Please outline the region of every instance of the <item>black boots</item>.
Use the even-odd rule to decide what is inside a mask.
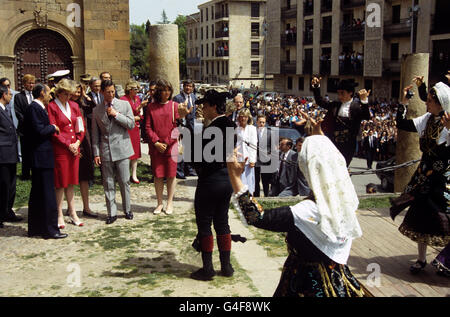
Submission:
[[[191,274],[191,278],[192,278],[196,280],[207,281],[211,281],[216,274],[213,267],[212,258],[212,252],[203,252],[202,250],[202,257],[203,267],[196,271]]]
[[[232,277],[234,272],[234,270],[230,262],[230,251],[220,251],[221,272],[221,275],[225,277]]]

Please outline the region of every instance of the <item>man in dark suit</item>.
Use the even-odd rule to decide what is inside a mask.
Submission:
[[[194,93],[194,83],[190,80],[185,80],[183,83],[183,91],[179,94],[174,97],[172,100],[180,104],[185,104],[189,112],[183,122],[185,127],[188,128],[192,135],[194,132],[194,124],[196,116],[196,107],[195,103],[197,99]],[[191,164],[184,162],[184,159],[177,164],[177,178],[181,179],[185,179],[185,176],[197,176],[197,175]]]
[[[18,139],[12,117],[10,111],[6,106],[11,101],[12,97],[10,89],[6,86],[0,85],[0,194],[0,228],[3,228],[3,222],[9,221],[14,222],[22,220],[21,217],[16,216],[12,208],[14,203],[16,191],[16,165],[19,159],[18,154]]]
[[[58,216],[55,191],[54,178],[54,161],[53,146],[51,142],[52,135],[59,132],[59,128],[55,125],[50,124],[46,108],[51,98],[50,89],[47,85],[37,84],[33,90],[34,101],[27,107],[24,118],[25,134],[30,142],[31,161],[32,173],[32,186],[29,199],[28,218],[28,236],[41,236],[45,238],[59,239],[67,237],[67,234],[62,234],[59,229],[57,219]]]
[[[328,102],[323,99],[320,94],[320,78],[314,77],[311,82],[313,89],[315,101],[319,106],[328,110],[327,114],[322,125],[324,132],[336,146],[343,155],[346,160],[347,166],[349,166],[356,149],[356,139],[360,129],[361,121],[366,120],[370,120],[370,114],[368,106],[368,98],[371,92],[364,89],[359,91],[359,98],[354,97],[355,89],[357,84],[349,80],[342,80],[338,85],[337,89],[339,101],[332,102]]]
[[[372,165],[374,160],[375,155],[380,151],[379,141],[378,138],[373,135],[373,130],[369,130],[368,136],[365,137],[363,141],[363,146],[366,156],[367,163],[367,167],[368,169],[372,169]]]
[[[16,116],[18,120],[18,126],[17,130],[20,137],[20,149],[22,164],[22,179],[30,179],[31,164],[31,160],[30,147],[28,140],[24,133],[25,129],[24,120],[26,110],[31,102],[33,101],[32,91],[35,84],[35,76],[28,74],[23,77],[22,82],[24,89],[20,93],[16,95],[14,101],[14,105]]]
[[[296,196],[299,194],[299,171],[298,162],[298,153],[292,150],[293,146],[292,140],[285,138],[281,138],[279,148],[280,146],[280,166],[275,178],[274,182],[272,186],[271,196],[285,197]]]
[[[268,197],[270,190],[270,185],[272,178],[273,172],[268,172],[262,171],[262,167],[271,165],[272,143],[271,133],[271,129],[266,127],[266,115],[259,115],[257,119],[257,128],[258,142],[257,161],[255,167],[255,188],[254,197],[260,197],[260,181],[262,181],[263,187],[264,197]]]
[[[244,99],[242,94],[238,93],[233,99],[233,100],[235,107],[235,112],[234,110],[230,116],[227,117],[230,119],[230,120],[236,123],[237,121],[239,111],[244,107]]]

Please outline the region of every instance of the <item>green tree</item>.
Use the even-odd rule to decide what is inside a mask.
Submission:
[[[137,78],[141,80],[149,80],[149,42],[148,29],[145,24],[140,25],[136,25],[132,24],[130,27],[130,63],[131,77]],[[147,21],[147,25],[151,25],[149,21]]]
[[[182,78],[186,78],[187,76],[186,59],[186,50],[187,32],[185,24],[186,20],[186,16],[180,15],[178,15],[176,19],[176,20],[172,23],[177,25],[178,27],[179,39],[179,53],[180,73],[180,77]]]
[[[161,15],[162,19],[163,20],[157,23],[161,24],[170,24],[170,21],[169,21],[166,13],[165,10],[163,10]]]

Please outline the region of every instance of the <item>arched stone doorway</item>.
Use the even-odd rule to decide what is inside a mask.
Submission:
[[[72,50],[66,39],[58,33],[50,30],[42,29],[36,29],[28,32],[21,36],[17,42],[14,51],[16,57],[15,62],[15,75],[16,89],[22,90],[22,84],[21,79],[26,74],[32,74],[43,83],[47,83],[47,75],[59,70],[66,69],[70,70],[73,76]]]

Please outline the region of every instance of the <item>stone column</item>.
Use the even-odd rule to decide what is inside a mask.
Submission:
[[[429,53],[421,53],[419,54],[404,55],[402,58],[401,77],[401,91],[400,96],[402,96],[402,91],[404,87],[411,85],[412,79],[416,76],[424,76],[424,80],[428,85],[429,61]],[[403,163],[421,158],[422,154],[419,147],[419,134],[398,130],[396,153],[396,160],[397,164]],[[408,183],[417,168],[418,164],[415,164],[408,167],[397,169],[395,173],[394,188],[395,192],[402,192]],[[413,98],[409,102],[407,115],[407,119],[412,119],[420,116],[426,113],[426,104],[420,99],[417,86],[413,83],[413,90],[415,94]]]
[[[0,78],[5,77],[6,77],[10,80],[11,84],[11,88],[15,89],[19,86],[16,85],[15,76],[14,61],[15,63],[15,56],[0,56]]]
[[[149,38],[150,36],[149,47],[150,80],[163,79],[167,80],[172,84],[174,91],[173,96],[179,94],[180,88],[179,65],[179,53],[178,30],[178,26],[173,24],[162,24],[158,25],[154,25],[150,26]]]

